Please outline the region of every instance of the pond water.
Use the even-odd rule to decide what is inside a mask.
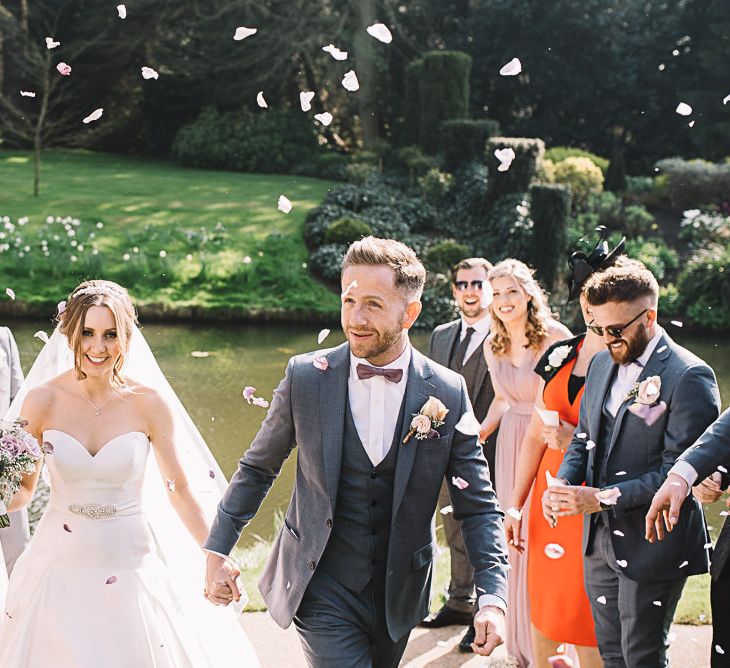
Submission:
[[[316,349],[318,329],[253,325],[185,324],[164,324],[152,323],[143,330],[163,370],[215,455],[228,478],[236,468],[238,460],[249,446],[265,415],[264,409],[248,405],[242,397],[242,389],[248,385],[256,386],[258,396],[270,399],[274,389],[283,375],[288,358],[295,354]],[[730,402],[730,345],[726,339],[683,335],[681,330],[673,327],[672,337],[707,361],[714,369],[718,377],[724,406]],[[248,527],[244,536],[244,544],[251,542],[254,535],[272,537],[276,510],[286,510],[294,477],[294,455],[287,462],[257,516]],[[37,321],[3,322],[12,329],[20,350],[23,368],[27,372],[43,344],[32,336],[40,328],[50,334],[51,324]],[[337,323],[332,322],[332,332],[323,345],[332,346],[345,340]],[[411,338],[418,350],[425,351],[429,332],[416,332]],[[191,351],[206,351],[210,356],[203,358],[191,357]]]

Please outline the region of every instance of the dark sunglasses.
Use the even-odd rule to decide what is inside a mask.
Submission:
[[[587,325],[588,329],[599,336],[604,336],[604,330],[612,337],[617,339],[621,338],[623,331],[637,320],[650,309],[646,308],[626,324],[619,326],[610,326],[604,327],[591,324]]]
[[[481,290],[483,286],[484,280],[472,280],[471,282],[467,281],[454,281],[454,285],[457,291],[464,291],[468,289],[470,284],[473,290]]]

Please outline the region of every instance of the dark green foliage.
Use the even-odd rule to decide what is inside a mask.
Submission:
[[[679,265],[679,258],[677,252],[667,246],[666,242],[661,238],[645,239],[641,236],[627,238],[626,253],[629,257],[639,260],[645,264],[660,282],[666,279],[668,273],[676,274],[676,270]],[[613,240],[618,241],[620,235],[616,234]]]
[[[673,207],[682,210],[705,206],[714,204],[719,205],[730,200],[730,163],[713,163],[703,160],[685,160],[678,157],[658,161],[657,166],[666,181],[665,191]]]
[[[644,206],[637,204],[628,204],[615,194],[606,191],[589,196],[580,210],[573,212],[568,222],[568,247],[573,248],[579,239],[585,235],[591,237],[597,226],[602,225],[609,229],[630,237],[650,234],[655,219]]]
[[[502,195],[513,193],[523,193],[527,191],[536,175],[544,154],[544,143],[541,139],[523,138],[493,137],[487,142],[486,151],[486,162],[488,170],[488,196],[493,203]],[[501,162],[493,155],[497,149],[513,148],[516,157],[507,171],[499,172],[498,168]]]
[[[626,169],[623,149],[619,148],[615,148],[612,155],[608,168],[604,173],[605,179],[604,186],[604,190],[615,192],[624,192],[627,188]]]
[[[347,168],[350,163],[350,159],[347,155],[333,151],[326,152],[318,152],[311,156],[305,161],[292,166],[291,172],[295,174],[320,178],[326,180],[331,180],[342,181],[346,180]]]
[[[469,112],[469,78],[472,60],[468,53],[445,51],[431,51],[423,55],[418,87],[419,91],[419,144],[427,153],[435,153],[439,147],[439,129],[442,122],[449,119],[466,118]]]
[[[499,122],[489,119],[455,119],[441,122],[440,132],[441,151],[444,157],[446,169],[453,170],[458,166],[474,160],[482,160],[486,144],[489,138],[499,135],[500,131]]]
[[[444,202],[449,192],[453,185],[454,179],[452,174],[442,171],[437,168],[433,168],[424,175],[418,179],[418,184],[422,197],[431,204],[438,207]]]
[[[325,244],[350,244],[355,241],[364,237],[372,234],[373,230],[369,225],[361,220],[347,217],[343,217],[335,221],[327,227],[324,236],[324,240]]]
[[[415,146],[407,146],[401,149],[398,153],[398,157],[407,170],[411,184],[413,184],[416,178],[437,167],[437,162],[434,157],[424,154],[420,147]]]
[[[194,122],[180,129],[174,139],[172,154],[175,159],[184,165],[248,172],[275,173],[287,173],[295,165],[310,161],[319,151],[315,131],[304,115],[293,112],[267,111],[263,113],[253,114],[247,111],[222,113],[208,106]]]
[[[346,244],[326,244],[314,251],[310,256],[309,265],[314,273],[329,282],[334,283],[339,282],[342,262],[347,248]]]
[[[464,244],[458,243],[453,240],[447,239],[438,242],[428,248],[423,259],[426,269],[431,272],[443,274],[448,274],[449,270],[456,264],[463,259],[471,255],[469,247]]]
[[[534,224],[532,234],[529,262],[537,271],[538,278],[550,289],[555,284],[559,271],[563,267],[567,241],[567,223],[571,208],[571,195],[569,189],[561,185],[537,184],[530,188],[530,212]]]
[[[730,319],[730,252],[729,245],[717,245],[712,248],[699,253],[688,264],[680,276],[678,282],[679,299],[691,321],[705,329],[727,330]]]
[[[454,320],[457,316],[458,310],[452,296],[449,281],[443,276],[430,276],[429,281],[423,293],[421,300],[423,307],[421,314],[415,324],[418,328],[431,330],[440,324]]]
[[[421,103],[420,92],[420,82],[422,73],[423,61],[420,57],[409,63],[405,70],[404,120],[404,124],[402,134],[402,144],[407,145],[413,145],[417,144],[419,140],[420,124],[420,107]]]

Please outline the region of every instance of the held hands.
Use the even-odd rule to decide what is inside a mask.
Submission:
[[[720,473],[716,471],[692,489],[693,496],[699,501],[704,504],[709,504],[719,500],[723,492],[720,486],[722,481],[722,477]]]
[[[500,645],[504,643],[505,633],[505,616],[503,611],[499,607],[489,605],[480,609],[475,616],[474,620],[475,634],[475,639],[471,646],[474,653],[484,656],[489,656]]]
[[[653,498],[650,508],[645,518],[645,538],[651,543],[664,538],[664,528],[670,533],[679,520],[681,507],[688,495],[689,490],[687,480],[674,473],[670,473]]]
[[[601,490],[593,487],[565,485],[548,488],[543,495],[542,502],[543,514],[546,520],[554,527],[558,517],[588,514],[601,511],[601,506],[595,494]]]
[[[234,567],[230,560],[218,554],[208,552],[206,562],[206,586],[203,594],[212,604],[226,606],[233,601],[238,601],[241,595],[235,581],[240,573],[238,569]]]
[[[559,427],[543,425],[541,435],[544,442],[547,447],[555,450],[566,451],[572,439],[575,429],[573,425],[561,420]]]

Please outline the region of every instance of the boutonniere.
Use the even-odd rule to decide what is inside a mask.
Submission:
[[[445,418],[449,411],[443,403],[435,397],[430,396],[418,413],[414,415],[410,425],[410,429],[403,441],[404,444],[408,442],[413,435],[417,440],[421,440],[431,437],[438,436],[436,429],[444,424]]]
[[[562,364],[568,356],[572,350],[572,345],[561,345],[552,350],[548,357],[548,365],[545,366],[544,370],[548,373],[556,369],[560,368]]]
[[[661,388],[661,378],[658,376],[651,376],[640,382],[636,382],[632,389],[627,395],[626,400],[633,399],[634,403],[627,409],[640,418],[643,419],[647,426],[653,425],[657,420],[666,410],[666,403],[659,400]]]

